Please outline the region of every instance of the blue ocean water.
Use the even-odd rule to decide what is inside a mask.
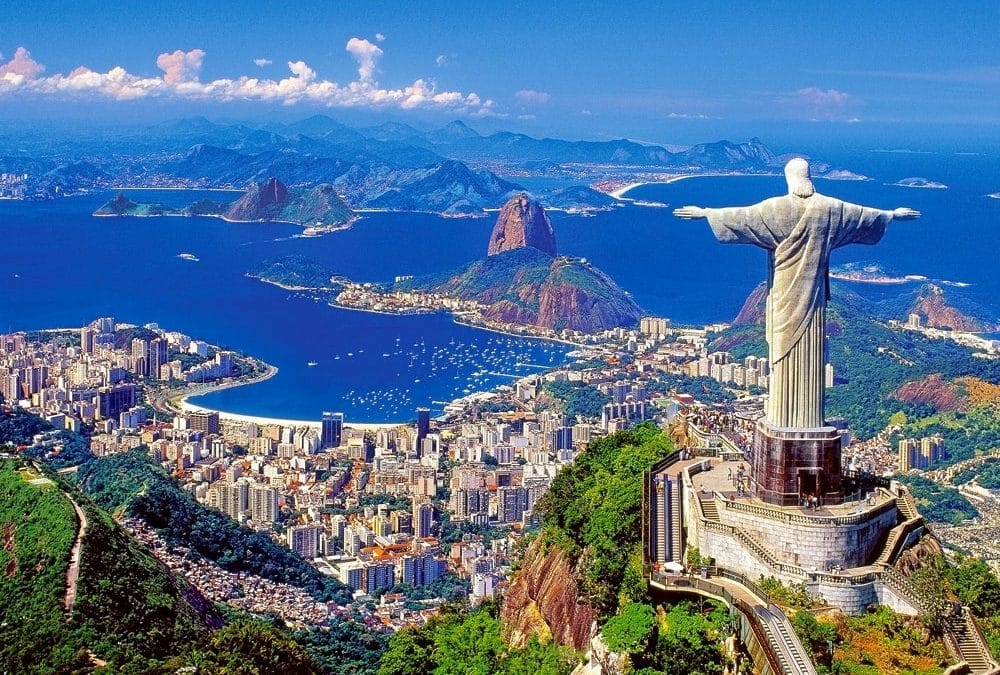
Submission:
[[[0,201],[0,226],[6,235],[0,246],[0,331],[79,325],[105,314],[133,323],[151,322],[266,359],[280,368],[277,376],[261,384],[222,391],[199,399],[199,404],[254,415],[314,419],[324,410],[342,410],[350,420],[373,422],[407,420],[421,404],[434,408],[456,396],[510,382],[513,377],[563,362],[569,346],[515,338],[455,325],[447,315],[391,316],[335,309],[244,276],[247,270],[265,258],[297,253],[308,256],[355,280],[389,280],[400,274],[422,274],[455,268],[484,253],[494,218],[458,219],[422,214],[367,213],[351,230],[319,238],[291,238],[298,228],[280,224],[237,224],[209,218],[94,218],[88,215],[110,195],[102,194],[38,203]],[[588,217],[552,212],[559,250],[587,258],[618,281],[647,311],[689,324],[731,320],[749,292],[765,275],[765,252],[746,246],[718,244],[704,221],[675,220],[670,209],[681,205],[719,206],[749,204],[786,191],[781,177],[705,177],[637,188],[628,197],[670,203],[669,209],[632,206]],[[995,265],[1000,228],[1000,200],[984,196],[1000,189],[1000,172],[982,171],[983,157],[940,156],[936,163],[921,155],[919,172],[903,154],[859,156],[873,167],[845,164],[878,179],[870,182],[817,181],[817,190],[846,200],[883,208],[907,205],[924,213],[920,220],[893,224],[879,246],[849,246],[834,253],[833,263],[876,262],[895,272],[972,284],[961,292],[997,312],[1000,282]],[[200,196],[220,199],[224,195],[171,191],[143,191],[130,195],[135,200],[185,204]],[[918,174],[950,185],[944,190],[896,187],[883,184]],[[176,258],[182,251],[199,257],[198,263]]]

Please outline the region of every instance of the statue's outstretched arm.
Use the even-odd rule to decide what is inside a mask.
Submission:
[[[691,220],[707,218],[707,209],[695,206],[685,206],[680,208],[675,209],[673,213],[675,216],[682,219]]]

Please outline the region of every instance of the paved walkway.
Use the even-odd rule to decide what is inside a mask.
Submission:
[[[70,563],[67,573],[67,588],[65,596],[64,607],[67,614],[72,613],[77,593],[77,582],[79,571],[82,545],[88,524],[86,516],[84,512],[73,498],[68,494],[64,493],[71,502],[80,521],[80,527],[72,549]]]

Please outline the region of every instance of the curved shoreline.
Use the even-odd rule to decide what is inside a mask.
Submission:
[[[636,188],[647,185],[669,184],[690,178],[705,177],[714,177],[734,175],[747,175],[745,174],[697,173],[699,174],[678,174],[662,180],[658,180],[642,181],[630,183],[607,194],[616,199],[620,199],[632,201],[630,198],[624,197],[626,193]]]

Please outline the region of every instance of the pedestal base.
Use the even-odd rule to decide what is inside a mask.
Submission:
[[[818,497],[823,504],[834,504],[843,502],[841,476],[841,437],[835,427],[823,427],[812,429],[785,429],[773,427],[761,419],[756,427],[753,450],[751,480],[756,496],[766,503],[784,506],[798,505],[809,496]]]

